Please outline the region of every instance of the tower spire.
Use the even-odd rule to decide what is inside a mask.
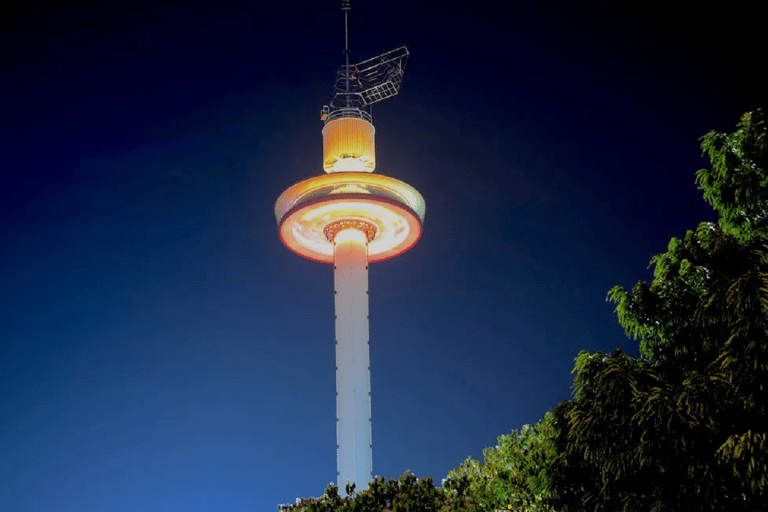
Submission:
[[[350,90],[350,72],[349,61],[350,53],[349,48],[348,25],[348,13],[350,9],[350,0],[342,0],[342,6],[341,8],[344,13],[344,33],[345,47],[344,51],[345,63],[345,90],[347,101],[346,107],[349,108],[350,106],[349,94]]]

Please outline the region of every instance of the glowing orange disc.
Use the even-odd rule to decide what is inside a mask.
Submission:
[[[366,222],[375,226],[375,235],[368,245],[368,257],[371,262],[390,258],[409,250],[421,236],[425,208],[422,196],[412,187],[398,180],[375,174],[363,173],[334,173],[308,179],[297,184],[285,191],[277,201],[275,209],[281,239],[286,246],[297,254],[316,261],[333,263],[333,245],[328,239],[324,231],[327,226],[340,220],[356,220]]]

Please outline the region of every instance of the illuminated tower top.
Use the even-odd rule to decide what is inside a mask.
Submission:
[[[349,64],[348,23],[349,0],[342,0],[345,22],[345,40],[344,63],[338,71],[330,104],[322,107],[323,135],[323,168],[327,175],[310,178],[287,189],[277,200],[275,212],[283,243],[299,255],[318,261],[331,263],[333,259],[333,240],[329,234],[337,232],[340,221],[365,223],[369,240],[368,253],[369,261],[377,261],[395,256],[411,248],[420,237],[425,210],[424,199],[414,188],[401,181],[373,173],[376,165],[375,148],[375,129],[372,122],[371,105],[398,94],[409,52],[405,46],[355,64]]]
[[[407,47],[402,47],[356,64],[350,64],[348,25],[349,0],[342,0],[345,36],[344,63],[338,71],[334,87],[333,97],[329,105],[325,105],[321,112],[321,119],[326,123],[323,130],[324,146],[324,156],[323,165],[325,172],[373,172],[375,168],[375,150],[371,108],[373,104],[393,96],[399,92],[408,55]]]

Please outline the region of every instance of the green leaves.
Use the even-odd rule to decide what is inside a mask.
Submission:
[[[731,435],[717,451],[718,462],[724,466],[731,468],[735,476],[748,482],[751,489],[756,492],[764,492],[768,486],[768,437],[765,432],[756,433],[749,430],[745,433]]]
[[[552,430],[548,414],[544,419],[535,425],[525,425],[519,430],[513,430],[511,434],[497,437],[497,447],[484,449],[484,462],[480,462],[469,458],[457,469],[451,471],[446,482],[463,477],[469,486],[469,493],[478,499],[477,510],[495,511],[501,509],[520,512],[542,512],[552,510],[547,503],[550,485],[546,470],[547,466],[554,456],[554,451],[550,439]]]
[[[554,459],[548,468],[553,505],[565,511],[704,510],[710,511],[763,510],[768,498],[766,483],[768,452],[766,412],[768,379],[768,182],[765,125],[762,110],[744,116],[734,134],[709,133],[701,145],[712,161],[712,169],[699,171],[695,177],[706,198],[720,214],[720,224],[703,223],[680,239],[672,237],[665,252],[655,255],[649,263],[653,270],[653,282],[640,281],[629,291],[617,286],[609,291],[607,300],[614,302],[617,316],[627,335],[639,340],[641,356],[638,360],[617,350],[610,354],[581,352],[576,359],[573,399],[559,404],[552,413]]]
[[[478,510],[476,500],[468,492],[470,487],[466,479],[460,478],[452,480],[442,489],[435,486],[431,478],[418,478],[408,471],[397,479],[375,478],[366,490],[356,493],[354,485],[347,485],[347,497],[339,497],[338,488],[330,483],[323,496],[319,498],[298,499],[295,504],[278,506],[280,512],[435,512],[448,510],[462,512]]]
[[[702,169],[696,173],[696,182],[704,192],[704,197],[720,215],[720,227],[726,232],[742,241],[747,240],[761,233],[765,234],[768,224],[768,213],[765,207],[768,196],[768,151],[766,151],[768,133],[764,111],[760,109],[743,115],[735,133],[729,134],[713,131],[703,137],[701,146],[711,163],[711,169]]]

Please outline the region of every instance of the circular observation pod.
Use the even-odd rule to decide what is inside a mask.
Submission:
[[[375,130],[373,125],[365,119],[350,117],[341,117],[330,121],[325,124],[322,131],[323,137],[323,166],[326,173],[341,172],[373,172],[375,168]]]
[[[399,180],[376,174],[346,172],[329,174],[308,179],[294,185],[282,193],[274,207],[281,240],[292,251],[307,258],[322,262],[332,263],[334,256],[332,236],[334,226],[343,221],[372,226],[368,248],[368,261],[373,262],[394,257],[410,249],[421,236],[425,207],[424,199],[413,187]]]

